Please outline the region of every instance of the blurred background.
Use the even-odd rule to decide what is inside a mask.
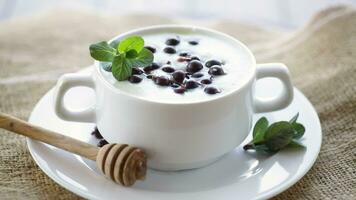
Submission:
[[[268,0],[261,2],[261,0],[160,0],[91,0],[0,0],[0,21],[9,20],[20,17],[25,17],[45,12],[49,12],[54,9],[80,11],[91,11],[107,15],[114,15],[116,16],[128,14],[152,14],[164,17],[205,20],[212,20],[227,19],[244,22],[265,27],[277,28],[289,30],[296,29],[306,23],[314,13],[324,8],[334,5],[343,4],[356,5],[356,0]]]

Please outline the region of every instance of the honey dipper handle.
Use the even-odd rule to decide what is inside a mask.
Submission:
[[[73,153],[87,158],[95,161],[99,150],[99,148],[95,146],[89,144],[63,135],[31,124],[27,122],[9,115],[0,112],[0,128],[31,138],[54,146],[59,148]]]

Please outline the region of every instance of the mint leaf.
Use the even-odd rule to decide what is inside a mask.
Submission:
[[[292,124],[295,123],[296,123],[297,120],[299,116],[299,112],[288,122]]]
[[[137,54],[136,50],[132,49],[133,50],[128,50],[130,51],[126,52],[126,58],[130,58],[128,59],[134,58],[138,56],[138,52]]]
[[[295,132],[292,126],[289,122],[283,121],[279,122],[277,122],[271,125],[267,130],[264,138],[266,146],[272,151],[277,151],[285,147],[291,142]]]
[[[119,81],[122,81],[128,79],[129,76],[131,76],[132,70],[131,64],[127,62],[127,60],[122,56],[124,55],[120,55],[115,57],[113,62],[112,65],[112,73],[115,78]]]
[[[285,121],[279,121],[281,122],[276,122],[270,125],[265,135],[264,139],[267,140],[272,138],[279,134],[282,130],[286,130],[286,129],[294,131],[290,123]]]
[[[120,42],[119,40],[113,40],[113,41],[109,43],[111,44],[109,44],[112,48],[117,49]]]
[[[119,81],[127,80],[132,73],[132,67],[144,67],[152,64],[153,60],[153,53],[144,47],[144,41],[142,37],[138,36],[132,36],[124,39],[120,43],[117,39],[113,41],[109,44],[105,41],[90,45],[89,49],[92,57],[96,60],[101,61],[100,65],[103,69],[107,71],[112,72],[113,76]]]
[[[153,60],[153,56],[152,52],[145,48],[143,48],[137,56],[138,57],[136,57],[132,59],[127,59],[127,62],[131,64],[131,66],[136,67],[145,67],[151,64],[152,64]]]
[[[290,148],[305,148],[305,146],[296,141],[292,140],[288,145],[287,147]]]
[[[265,117],[261,117],[256,123],[253,130],[253,143],[256,144],[263,141],[264,140],[264,136],[266,131],[268,127],[268,121]]]
[[[249,143],[243,146],[243,149],[246,150],[253,149],[258,152],[271,153],[275,153],[282,149],[286,147],[301,148],[301,147],[306,148],[296,140],[301,138],[305,132],[305,127],[301,124],[296,122],[298,118],[299,114],[298,112],[289,122],[283,121],[278,122],[271,124],[268,128],[268,120],[264,117],[260,118],[256,123],[253,130],[253,140]]]
[[[90,50],[90,54],[95,60],[107,62],[112,62],[117,54],[117,50],[111,47],[106,41],[103,41],[98,43],[90,45],[89,50]]]
[[[257,152],[268,153],[274,153],[277,151],[273,151],[265,144],[261,144],[259,145],[255,145],[254,148]]]
[[[130,50],[135,50],[137,52],[141,52],[144,46],[144,41],[142,37],[138,36],[132,36],[127,38],[126,38],[119,43],[118,47],[118,51],[121,53],[128,52]]]
[[[293,128],[295,132],[293,136],[294,139],[298,139],[302,137],[303,136],[305,132],[305,128],[302,124],[298,123],[296,123],[296,122],[292,124],[292,128]]]

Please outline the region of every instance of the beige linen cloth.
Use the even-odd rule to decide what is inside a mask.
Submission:
[[[294,33],[266,30],[229,21],[214,23],[193,23],[213,28],[232,35],[246,43],[256,55],[258,62],[282,62],[288,65],[292,75],[294,85],[302,91],[314,105],[319,115],[323,131],[323,141],[320,155],[311,170],[297,183],[289,189],[275,197],[275,199],[356,199],[356,37],[356,12],[353,8],[340,6],[331,8],[319,13],[305,26]],[[74,72],[89,65],[93,62],[88,53],[89,44],[101,40],[106,40],[122,32],[138,27],[155,24],[178,23],[184,23],[153,16],[134,16],[120,17],[98,16],[92,14],[57,11],[46,15],[0,23],[0,111],[4,112],[26,119],[37,102],[50,88],[54,86],[58,77],[62,74],[69,72]],[[64,189],[49,178],[38,168],[30,155],[26,145],[25,138],[0,130],[0,199],[73,199],[81,198]]]

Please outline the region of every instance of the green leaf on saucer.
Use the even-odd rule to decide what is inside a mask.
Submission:
[[[277,122],[271,125],[267,130],[264,138],[266,146],[272,151],[277,151],[285,147],[291,142],[295,132],[293,128],[290,123],[285,121],[280,121],[282,122]]]
[[[292,124],[292,128],[293,128],[295,132],[293,136],[293,139],[297,139],[301,138],[304,134],[305,132],[305,128],[302,124],[298,123],[296,123],[296,122]]]
[[[294,140],[293,140],[286,146],[289,148],[299,148],[297,149],[302,148],[307,148],[305,146]]]
[[[267,118],[263,117],[256,122],[256,123],[253,130],[253,143],[256,144],[263,141],[264,139],[265,133],[268,127],[268,123],[269,125]]]

